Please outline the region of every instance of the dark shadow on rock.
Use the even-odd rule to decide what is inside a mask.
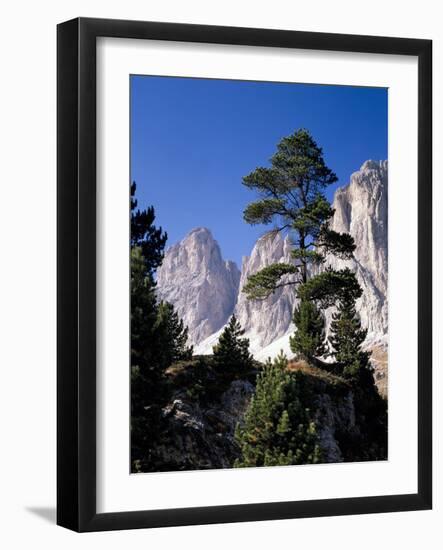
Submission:
[[[56,522],[56,507],[39,507],[27,507],[26,510],[31,513],[53,524],[57,523]]]

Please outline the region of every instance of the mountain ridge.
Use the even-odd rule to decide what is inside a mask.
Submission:
[[[251,351],[257,359],[263,360],[269,355],[274,356],[282,349],[290,355],[288,335],[293,332],[292,315],[296,300],[293,287],[282,287],[264,301],[249,301],[241,290],[248,276],[269,264],[279,262],[292,262],[290,255],[291,245],[288,236],[284,237],[279,233],[267,233],[258,239],[249,256],[243,256],[241,272],[233,261],[224,260],[219,246],[208,228],[199,227],[192,230],[180,241],[166,251],[164,261],[158,272],[158,292],[160,298],[172,302],[188,327],[191,340],[195,347],[195,353],[204,354],[210,353],[229,317],[235,313],[250,341]],[[364,293],[357,303],[357,310],[361,317],[363,326],[368,329],[367,348],[376,347],[385,352],[387,347],[388,309],[387,286],[388,251],[387,232],[387,208],[388,162],[368,160],[350,178],[350,183],[335,190],[332,206],[336,210],[330,224],[333,229],[340,232],[348,232],[354,237],[356,248],[353,260],[345,261],[330,257],[326,261],[326,265],[339,269],[347,266],[355,271]],[[333,308],[326,312],[327,327],[329,325]],[[381,372],[380,376],[385,379],[385,373]]]

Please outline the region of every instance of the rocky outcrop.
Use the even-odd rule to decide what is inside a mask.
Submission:
[[[237,299],[240,277],[240,273],[235,263],[223,260],[219,246],[212,236],[209,230],[205,228],[195,228],[182,241],[174,245],[167,250],[162,264],[157,273],[157,285],[159,298],[172,303],[188,328],[191,342],[197,344],[222,327],[232,314]]]
[[[335,399],[327,392],[318,395],[314,402],[315,412],[314,418],[317,428],[318,441],[322,451],[323,461],[329,463],[343,462],[345,458],[340,447],[340,436],[344,433],[351,433],[357,431],[355,414],[354,397],[352,390],[347,390],[340,397],[340,399]]]
[[[298,383],[309,389],[306,405],[312,411],[323,462],[329,463],[387,459],[387,412],[386,403],[377,392],[369,389],[363,390],[340,377],[329,373],[325,374],[324,370],[309,366],[303,369],[303,378],[298,378]]]
[[[201,403],[199,399],[188,392],[181,390],[176,392],[169,403],[162,409],[162,432],[161,439],[154,452],[156,465],[153,471],[161,469],[165,471],[223,468],[232,467],[235,459],[239,457],[239,448],[234,438],[236,426],[242,419],[255,388],[253,384],[246,380],[234,380],[218,399],[208,403]]]

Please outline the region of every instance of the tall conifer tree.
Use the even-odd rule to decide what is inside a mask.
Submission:
[[[168,366],[177,361],[191,359],[194,347],[188,345],[188,329],[184,324],[182,319],[180,319],[172,304],[167,302],[162,301],[158,306],[158,310],[157,319],[155,325],[155,334],[158,341],[159,352],[161,355],[162,363]]]
[[[362,350],[362,345],[367,335],[367,330],[362,329],[360,318],[355,309],[355,300],[349,296],[344,296],[340,301],[336,312],[332,314],[331,331],[329,340],[332,350],[330,354],[335,357],[340,374],[350,378],[357,376],[362,369],[368,369],[370,353],[366,352]]]
[[[253,363],[252,356],[249,351],[249,340],[246,338],[242,338],[244,331],[234,315],[232,315],[228,324],[225,328],[220,336],[218,343],[213,348],[213,357],[216,368],[223,370],[228,374],[239,374],[251,368]]]
[[[290,345],[291,351],[306,359],[323,356],[326,351],[325,342],[324,317],[314,301],[310,301],[303,297],[294,310],[293,321],[298,330],[290,337]]]
[[[337,176],[325,163],[323,152],[307,130],[301,129],[284,138],[278,143],[276,152],[270,160],[271,167],[260,167],[242,179],[246,188],[257,191],[259,198],[247,206],[244,212],[244,219],[251,224],[274,224],[273,232],[289,233],[292,246],[292,263],[284,263],[272,264],[250,276],[243,290],[250,299],[265,299],[277,289],[289,285],[305,285],[310,278],[311,266],[318,266],[324,262],[328,253],[342,259],[350,259],[356,246],[350,234],[336,232],[330,228],[330,221],[334,212],[324,193],[326,188],[337,181]],[[294,318],[295,323],[301,334],[293,340],[293,349],[302,354],[318,354],[322,350],[320,345],[305,346],[307,341],[317,342],[321,329],[319,322],[321,318],[312,306],[302,303]],[[310,334],[305,331],[310,328],[314,331]]]
[[[159,415],[158,403],[162,395],[161,373],[164,367],[159,360],[158,340],[155,334],[158,311],[155,293],[155,283],[154,274],[162,259],[167,236],[162,230],[154,225],[155,215],[153,207],[142,210],[137,209],[137,202],[135,198],[136,186],[134,182],[131,187],[131,257],[130,261],[131,279],[131,465],[132,471],[138,471],[140,463],[144,462],[146,467],[146,457],[157,434]]]

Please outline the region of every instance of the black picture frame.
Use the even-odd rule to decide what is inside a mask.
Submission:
[[[432,505],[432,210],[432,42],[428,40],[211,26],[116,20],[78,18],[58,25],[57,134],[58,227],[57,358],[57,524],[76,531],[93,531],[328,516],[431,509]],[[418,60],[418,355],[418,490],[416,494],[235,505],[112,513],[96,513],[96,506],[96,189],[96,41],[97,37],[107,37],[288,48],[416,56]]]

